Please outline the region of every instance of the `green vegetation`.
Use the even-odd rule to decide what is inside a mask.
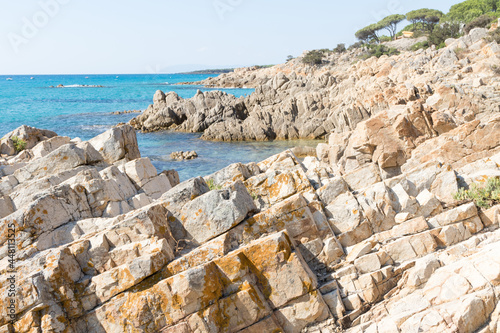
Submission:
[[[383,35],[385,36],[381,36],[380,35],[379,40],[381,43],[385,42],[389,42],[393,40],[393,38]]]
[[[436,25],[444,15],[441,11],[427,8],[415,10],[406,14],[406,19],[412,23],[412,31],[427,31],[429,32],[433,30]]]
[[[469,22],[464,28],[464,32],[468,34],[472,29],[477,28],[486,28],[490,26],[492,22],[495,18],[488,14],[484,14]]]
[[[397,25],[401,22],[406,19],[405,15],[398,14],[394,14],[386,17],[380,21],[379,20],[378,24],[389,32],[391,40],[394,40],[396,35],[397,29]]]
[[[213,190],[221,190],[223,186],[215,184],[213,179],[210,179],[206,181],[207,185],[208,185],[210,190],[212,191]]]
[[[260,196],[254,192],[252,191],[251,190],[250,194],[252,198],[254,201],[259,199]]]
[[[419,42],[413,46],[411,50],[427,49],[433,45],[439,48],[445,47],[445,40],[451,38],[459,38],[463,33],[468,33],[476,27],[489,28],[495,19],[500,17],[500,0],[467,0],[452,6],[447,14],[435,9],[423,8],[411,11],[405,15],[399,14],[390,15],[377,22],[358,30],[355,34],[358,42],[348,47],[349,50],[364,48],[366,51],[362,58],[368,58],[374,56],[391,55],[398,54],[397,50],[386,47],[376,46],[381,43],[390,41],[401,35],[403,31],[413,32],[413,38],[427,36],[429,41]],[[302,60],[305,64],[316,65],[321,64],[327,49],[309,51]],[[500,43],[500,28],[490,33],[489,40]],[[406,19],[411,23],[397,33],[397,26]],[[332,51],[339,53],[345,52],[345,44],[339,44]],[[380,35],[383,30],[389,31],[389,36]]]
[[[468,23],[481,16],[489,13],[497,16],[500,8],[500,0],[467,0],[460,3],[452,6],[449,12],[444,19],[447,21],[451,21],[463,23]]]
[[[384,28],[384,27],[377,23],[376,23],[365,27],[359,30],[355,33],[355,37],[361,41],[368,43],[375,42],[379,42],[378,32]]]
[[[487,179],[485,184],[481,185],[477,183],[472,184],[469,189],[460,188],[458,192],[453,195],[455,200],[472,200],[477,206],[482,208],[487,209],[499,203],[500,203],[500,177],[491,177]]]
[[[378,58],[384,55],[390,56],[399,54],[400,53],[397,49],[393,48],[390,48],[384,45],[373,45],[369,44],[371,45],[367,45],[367,53],[362,56],[362,59],[366,59],[370,58],[374,56]]]
[[[26,147],[27,142],[24,140],[16,136],[12,136],[11,139],[14,145],[16,152],[20,152],[24,150]]]
[[[268,65],[257,65],[253,66],[256,67],[258,69],[265,68],[269,68],[275,66],[274,64],[270,64]]]
[[[445,47],[445,40],[449,38],[457,38],[461,36],[460,29],[460,23],[451,22],[449,23],[445,23],[442,25],[437,25],[431,33],[428,40],[429,45],[435,45],[437,49]]]
[[[381,42],[380,38],[378,34],[381,30],[387,30],[390,35],[390,40],[393,40],[395,38],[397,30],[397,25],[405,19],[405,15],[398,14],[394,14],[386,17],[378,22],[374,24],[372,24],[357,31],[355,35],[359,40],[367,43],[374,42]]]
[[[500,75],[500,66],[496,65],[492,65],[491,68],[493,72],[497,75]]]
[[[220,74],[233,72],[234,70],[233,68],[229,68],[227,69],[213,69],[201,70],[184,73],[182,74]]]
[[[495,41],[496,42],[499,44],[500,44],[500,28],[494,31],[490,32],[490,34],[487,38],[488,41],[491,42]]]
[[[427,41],[422,41],[424,42],[419,42],[413,45],[411,48],[412,51],[416,51],[420,49],[424,49],[424,50],[430,47],[429,42]]]
[[[344,43],[341,43],[337,45],[336,48],[333,49],[334,52],[338,53],[342,53],[346,51],[346,47]]]
[[[287,62],[288,62],[294,59],[295,58],[291,55],[288,55],[286,61]]]
[[[322,60],[324,56],[325,51],[324,49],[322,50],[316,50],[310,51],[303,57],[302,62],[306,64],[313,65],[317,65],[322,64]]]

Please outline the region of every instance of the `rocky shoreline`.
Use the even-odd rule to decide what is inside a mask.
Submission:
[[[321,66],[312,66],[303,64],[300,57],[284,64],[268,68],[244,68],[196,83],[211,87],[241,87],[256,88],[250,96],[238,98],[217,91],[199,92],[192,99],[183,99],[173,92],[166,94],[160,91],[155,94],[153,103],[144,113],[129,122],[134,128],[145,132],[173,129],[188,132],[203,132],[202,139],[219,141],[317,139],[326,138],[331,132],[342,133],[354,130],[359,123],[385,110],[398,107],[421,110],[433,131],[442,131],[444,127],[453,128],[475,118],[482,119],[483,115],[498,111],[500,96],[498,92],[498,76],[494,71],[500,50],[496,42],[486,42],[483,38],[489,34],[486,29],[475,28],[468,35],[455,40],[447,40],[448,47],[438,50],[431,48],[414,52],[403,52],[399,55],[355,61],[362,51],[356,50],[341,54],[330,54]]]
[[[204,139],[261,140],[303,137],[327,137],[316,149],[288,150],[257,163],[233,164],[213,174],[181,182],[175,170],[158,172],[140,153],[134,128],[127,124],[117,126],[88,141],[58,136],[54,132],[23,126],[0,139],[0,241],[1,305],[0,332],[160,332],[167,333],[222,332],[260,333],[265,332],[496,332],[500,327],[500,204],[495,200],[489,207],[455,196],[463,188],[475,188],[500,177],[500,79],[490,68],[500,58],[500,46],[481,40],[482,29],[458,40],[448,40],[448,48],[367,60],[346,66],[350,59],[337,60],[332,66],[303,68],[306,73],[280,71],[248,97],[238,99],[220,92],[198,93],[192,100],[183,100],[174,94],[155,93],[154,104],[129,124],[142,131],[175,128],[188,131],[205,131]],[[7,315],[10,304],[15,304],[12,317]],[[454,49],[465,49],[460,60]],[[346,68],[334,76],[328,71]],[[14,284],[15,297],[7,295]]]

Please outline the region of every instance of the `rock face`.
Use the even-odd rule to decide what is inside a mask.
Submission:
[[[256,91],[249,96],[239,98],[219,92],[198,92],[193,98],[185,100],[173,93],[165,94],[159,90],[155,95],[154,103],[141,115],[131,120],[130,124],[140,131],[152,131],[171,129],[192,132],[204,132],[202,139],[227,141],[256,140],[318,139],[327,137],[332,131],[339,134],[355,131],[360,122],[387,110],[394,110],[385,115],[387,124],[399,120],[398,134],[412,140],[406,145],[412,147],[415,140],[423,140],[446,132],[475,118],[482,120],[497,112],[500,101],[498,76],[493,73],[492,66],[499,62],[500,48],[495,42],[489,43],[481,39],[486,34],[485,29],[473,29],[469,35],[456,40],[448,40],[448,46],[440,50],[432,48],[415,52],[404,52],[396,56],[376,58],[354,62],[361,51],[354,51],[339,55],[329,55],[325,64],[319,67],[312,67],[302,64],[300,57],[285,64],[267,68],[245,68],[197,83],[210,87],[253,87]],[[396,139],[388,143],[394,151],[390,155],[380,157],[387,160],[387,165],[396,165],[402,160],[404,147]],[[403,114],[406,119],[396,119],[399,114]],[[456,49],[463,49],[457,56]],[[393,130],[388,127],[385,132]]]
[[[459,189],[500,175],[500,117],[487,111],[458,115],[456,107],[471,110],[474,106],[453,88],[444,86],[406,105],[389,105],[389,97],[380,96],[380,110],[341,132],[329,133],[328,142],[318,145],[315,156],[309,149],[302,162],[290,149],[258,163],[236,163],[203,178],[197,177],[179,184],[176,171],[157,172],[149,159],[140,157],[134,130],[128,125],[116,127],[87,142],[56,136],[39,138],[36,145],[19,153],[0,157],[0,250],[1,332],[166,332],[170,333],[219,332],[495,332],[499,330],[500,302],[500,205],[480,210],[473,202],[457,201],[453,195]],[[479,43],[480,30],[463,39],[447,43]],[[433,67],[454,57],[449,53],[434,54]],[[497,78],[483,78],[494,97],[498,90]],[[155,104],[164,103],[173,95],[155,94]],[[281,77],[272,82],[274,86],[290,83]],[[485,65],[480,58],[467,64],[476,67]],[[15,304],[12,318],[6,314],[13,300]],[[15,297],[8,296],[15,276]]]
[[[341,137],[332,133],[328,144],[318,147],[318,157],[309,156],[302,162],[289,150],[258,163],[234,164],[204,178],[195,178],[179,184],[175,171],[156,172],[149,159],[138,157],[137,144],[129,126],[117,127],[87,142],[74,142],[62,137],[63,146],[53,137],[20,154],[2,159],[0,186],[0,224],[15,226],[15,252],[9,257],[9,233],[1,233],[1,292],[7,296],[10,275],[15,274],[17,287],[15,321],[4,315],[0,316],[0,332],[316,332],[320,331],[379,332],[447,331],[473,332],[482,327],[485,333],[497,331],[500,264],[497,253],[500,249],[500,206],[482,212],[471,202],[456,202],[451,195],[461,186],[500,174],[500,141],[497,117],[482,125],[474,120],[426,141],[409,150],[408,140],[397,135],[408,131],[388,119],[393,112],[388,110],[358,124],[358,132]],[[8,308],[10,297],[1,300],[3,310]]]

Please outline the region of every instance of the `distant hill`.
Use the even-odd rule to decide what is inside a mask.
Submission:
[[[200,70],[182,73],[183,74],[217,74],[230,73],[234,71],[234,68],[228,68],[226,69],[212,69]]]

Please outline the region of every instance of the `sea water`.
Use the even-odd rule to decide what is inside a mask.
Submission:
[[[157,89],[166,92],[173,91],[183,98],[193,97],[199,89],[203,91],[215,90],[194,85],[175,85],[175,83],[200,81],[213,75],[175,74],[117,75],[48,75],[26,76],[0,76],[0,137],[24,124],[35,127],[55,131],[58,135],[87,140],[107,130],[118,123],[127,122],[139,113],[112,114],[116,112],[135,110],[145,110],[152,102],[152,98]],[[173,169],[178,170],[181,180],[186,180],[192,177],[207,175],[236,162],[257,162],[291,147],[318,144],[312,141],[238,142],[234,143],[205,141],[200,139],[201,133],[184,133],[172,131],[164,131],[152,133],[137,133],[141,156],[150,158],[158,171]],[[185,161],[176,161],[169,159],[170,152],[192,150],[199,154],[199,159]],[[220,89],[237,97],[251,94],[254,89]],[[65,88],[51,88],[62,84]]]

